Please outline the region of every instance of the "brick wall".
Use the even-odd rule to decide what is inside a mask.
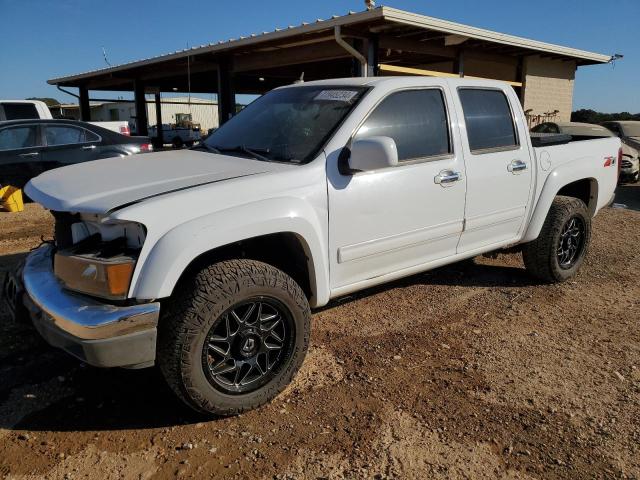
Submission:
[[[532,109],[531,115],[540,115],[556,110],[560,110],[556,117],[557,121],[569,121],[571,117],[573,93],[576,65],[575,61],[567,61],[555,60],[538,56],[525,57],[523,68],[524,87],[523,92],[523,104],[525,110]]]

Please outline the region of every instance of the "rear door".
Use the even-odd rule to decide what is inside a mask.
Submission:
[[[51,169],[61,167],[67,165],[93,160],[98,158],[101,152],[101,137],[93,132],[79,126],[67,124],[60,124],[44,123],[42,126],[46,143],[46,148],[43,154],[47,169]]]
[[[462,130],[465,134],[462,141],[467,175],[467,188],[465,210],[465,225],[457,251],[461,253],[504,244],[519,239],[528,207],[532,183],[532,167],[527,139],[528,131],[520,116],[515,115],[518,100],[511,88],[474,88],[459,85],[456,101],[464,115]]]
[[[42,142],[39,128],[37,124],[26,124],[0,128],[0,185],[10,185],[22,188],[27,181],[40,173],[42,158]]]

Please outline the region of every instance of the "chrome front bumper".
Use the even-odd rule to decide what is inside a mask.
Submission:
[[[43,245],[31,253],[26,259],[22,275],[24,286],[24,305],[28,310],[37,330],[51,345],[62,348],[73,355],[92,365],[104,367],[113,367],[117,366],[137,368],[153,365],[155,357],[157,329],[160,307],[158,302],[127,306],[116,306],[100,302],[92,298],[70,292],[64,289],[53,273],[53,246]]]

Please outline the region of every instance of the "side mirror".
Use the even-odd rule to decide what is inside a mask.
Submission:
[[[366,138],[354,140],[350,149],[351,153],[348,161],[349,167],[352,172],[360,172],[376,170],[391,167],[398,165],[398,155],[396,143],[392,138],[383,136],[374,136]]]

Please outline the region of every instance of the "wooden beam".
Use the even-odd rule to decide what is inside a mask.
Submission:
[[[381,64],[378,70],[383,71],[412,75],[416,75],[438,77],[455,78],[459,78],[459,74],[455,73],[449,73],[413,68],[393,65]],[[523,82],[516,82],[497,79],[493,79],[481,77],[470,76],[466,76],[463,78],[471,79],[494,80],[500,81],[516,87],[521,87]]]
[[[156,121],[156,130],[157,136],[156,141],[159,149],[163,146],[164,142],[164,138],[162,124],[162,111],[161,96],[159,91],[154,94],[155,105]]]
[[[447,47],[436,45],[426,42],[421,42],[408,39],[399,38],[386,35],[379,36],[379,48],[384,49],[399,50],[405,52],[410,52],[436,56],[447,58],[456,58],[457,54],[457,49],[452,47]]]
[[[284,66],[294,65],[319,61],[333,60],[340,58],[348,58],[351,56],[347,52],[334,41],[319,43],[280,49],[267,52],[262,52],[239,55],[234,58],[234,72],[256,71]]]
[[[230,58],[222,58],[219,64],[218,73],[218,90],[217,94],[218,108],[218,116],[219,126],[231,119],[235,114],[235,93],[233,81],[234,64]]]
[[[148,128],[147,109],[145,95],[144,85],[142,81],[136,80],[134,87],[134,94],[136,117],[136,135],[141,136],[148,136]]]

